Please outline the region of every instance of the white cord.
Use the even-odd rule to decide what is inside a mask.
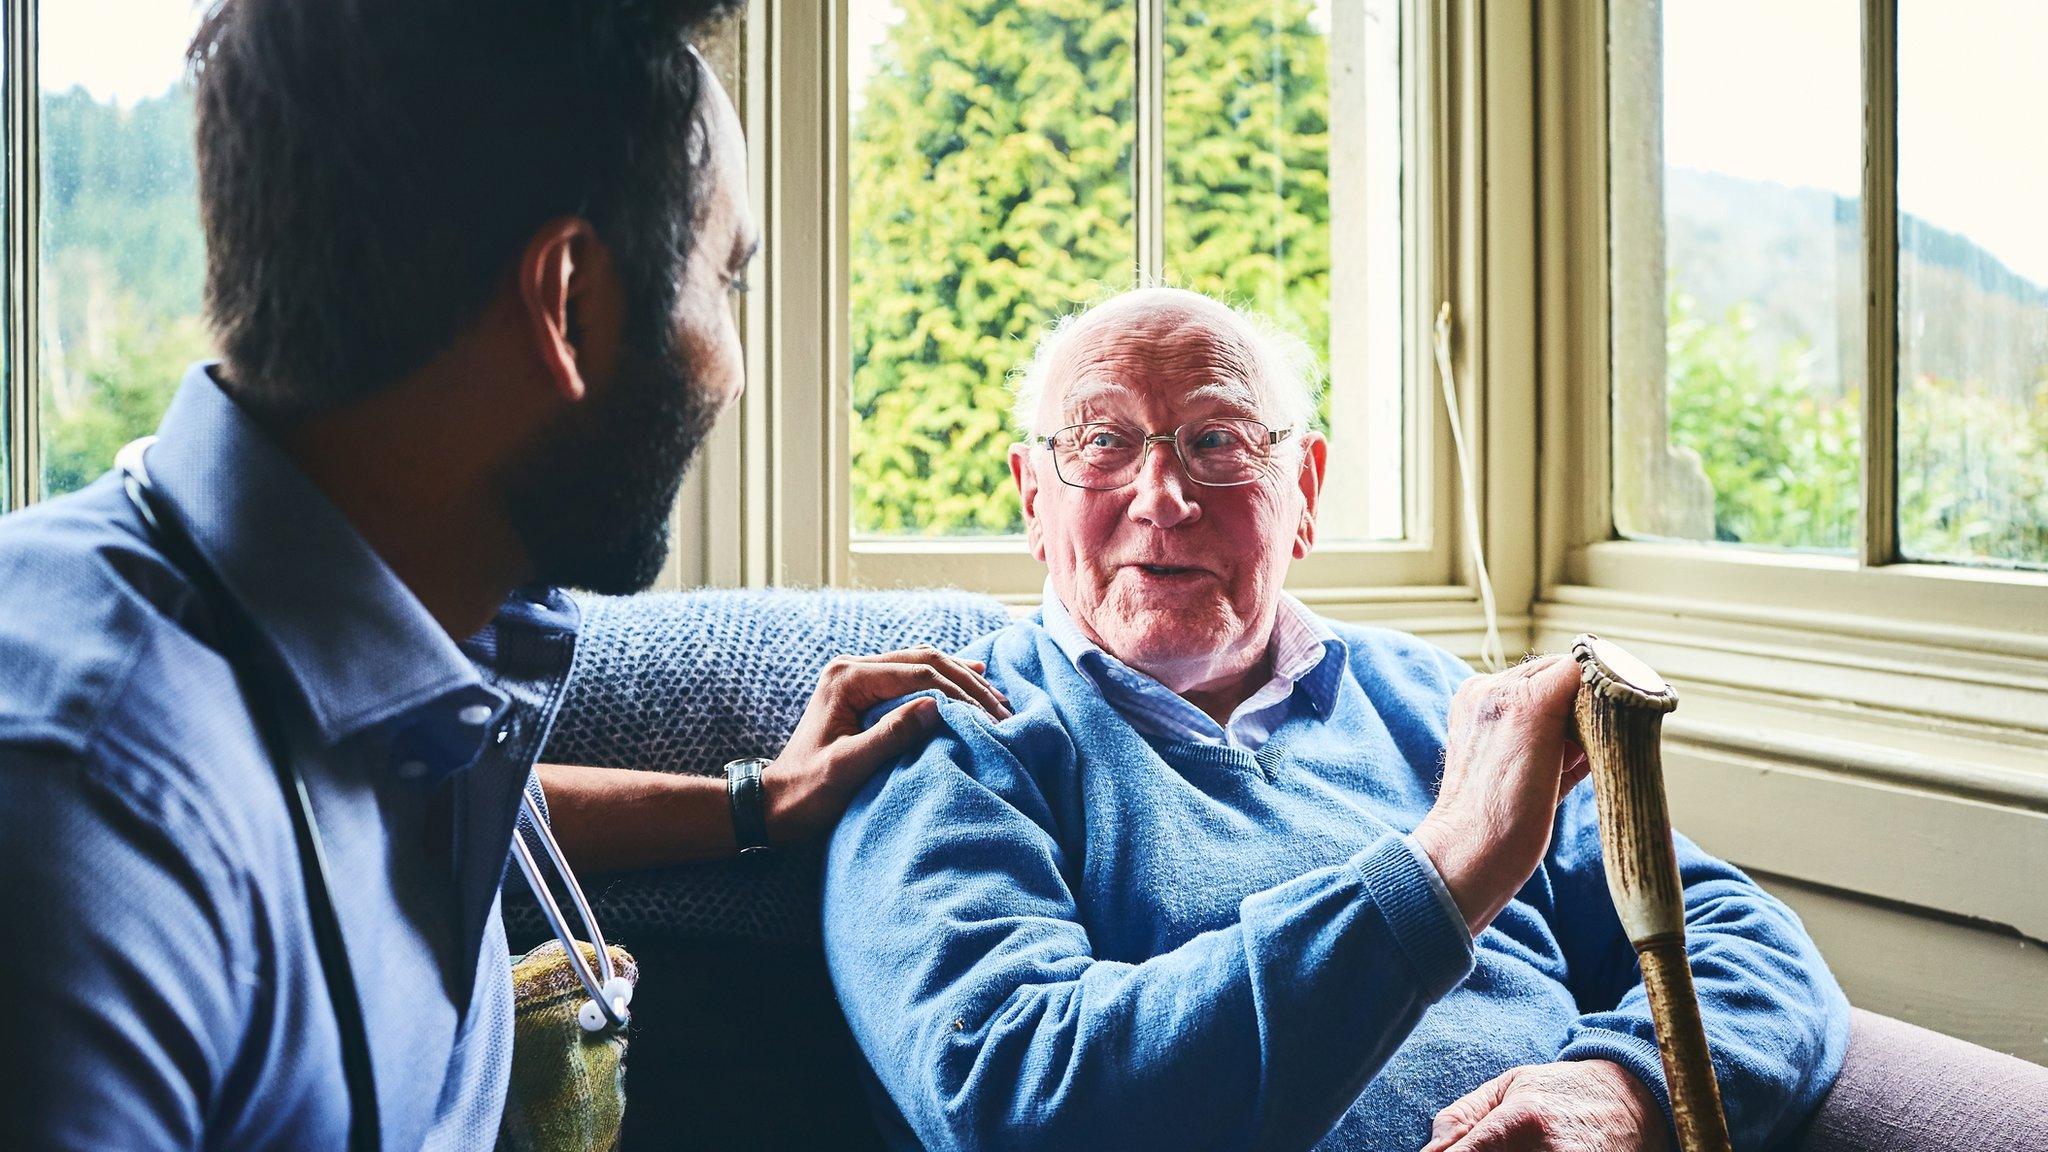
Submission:
[[[1452,308],[1449,301],[1443,301],[1434,324],[1435,359],[1450,426],[1461,486],[1463,522],[1468,546],[1473,562],[1486,628],[1480,659],[1488,672],[1506,668],[1504,645],[1499,630],[1496,604],[1486,562],[1477,504],[1476,476],[1463,427],[1451,357]]]

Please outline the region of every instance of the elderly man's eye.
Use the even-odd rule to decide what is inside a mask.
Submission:
[[[1215,424],[1197,429],[1189,441],[1191,448],[1201,452],[1221,452],[1234,451],[1246,448],[1248,443],[1242,431],[1234,426],[1223,424]]]
[[[1080,439],[1080,446],[1085,450],[1100,452],[1115,450],[1128,447],[1131,442],[1130,437],[1120,430],[1112,428],[1095,428],[1086,430]]]

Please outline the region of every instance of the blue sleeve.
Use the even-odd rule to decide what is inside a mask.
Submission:
[[[137,786],[116,788],[96,776],[92,765],[70,753],[0,746],[0,868],[7,896],[0,960],[0,1079],[10,1100],[4,1126],[18,1146],[42,1149],[198,1149],[210,1101],[233,1057],[245,1006],[239,998],[255,977],[230,941],[249,938],[248,925],[232,926],[226,871],[211,846],[193,837]]]
[[[854,1034],[889,1098],[925,1145],[964,1148],[1303,1148],[1334,1126],[1429,1005],[1461,981],[1471,966],[1470,937],[1443,910],[1430,885],[1425,861],[1399,836],[1391,833],[1343,864],[1316,870],[1242,901],[1239,921],[1138,964],[1097,959],[1073,891],[1075,860],[1060,842],[1060,821],[1036,780],[1068,769],[1036,762],[1028,772],[968,707],[946,705],[943,724],[924,752],[868,784],[839,826],[829,849],[824,909],[827,963]]]
[[[1737,1149],[1766,1148],[1779,1142],[1817,1106],[1841,1067],[1848,1043],[1849,1004],[1796,915],[1730,864],[1716,860],[1680,834],[1675,841],[1685,905],[1687,949],[1732,1140]],[[1549,865],[1559,915],[1554,918],[1583,1014],[1570,1030],[1560,1059],[1610,1059],[1633,1071],[1669,1111],[1668,1093],[1635,954],[1612,907],[1600,853],[1593,787],[1587,782],[1566,799]]]

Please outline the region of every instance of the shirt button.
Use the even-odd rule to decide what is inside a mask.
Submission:
[[[408,779],[418,779],[427,773],[427,766],[423,761],[416,759],[411,759],[398,764],[396,771],[402,777]]]
[[[494,743],[503,745],[509,737],[511,730],[510,724],[498,728],[494,736]]]
[[[466,706],[460,710],[457,717],[462,724],[470,726],[478,726],[487,722],[491,717],[493,710],[489,705],[479,703]]]

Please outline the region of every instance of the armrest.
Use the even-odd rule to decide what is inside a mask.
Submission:
[[[2037,1152],[2048,1147],[2048,1068],[1858,1008],[1853,1014],[1851,1041],[1841,1075],[1801,1137],[1790,1145],[1799,1152],[1952,1152],[1958,1148],[1984,1152]]]

